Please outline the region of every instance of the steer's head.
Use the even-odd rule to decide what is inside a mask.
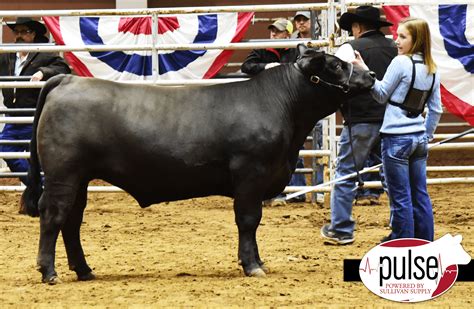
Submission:
[[[299,69],[314,83],[337,89],[345,93],[352,92],[357,92],[367,90],[371,88],[375,81],[375,73],[363,70],[359,67],[344,61],[335,56],[327,54],[323,51],[319,51],[313,48],[307,48],[304,44],[299,44],[298,47],[300,55],[296,62]]]

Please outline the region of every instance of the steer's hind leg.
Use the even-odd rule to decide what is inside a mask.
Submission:
[[[251,276],[265,276],[265,272],[262,268],[263,263],[260,259],[256,239],[256,232],[262,216],[262,209],[261,200],[255,192],[251,184],[245,184],[244,188],[240,188],[238,192],[235,196],[234,205],[235,218],[239,233],[239,244],[238,255],[246,275]]]
[[[62,234],[67,254],[69,267],[69,268],[77,273],[78,280],[82,281],[95,279],[95,276],[86,261],[80,239],[80,228],[83,220],[83,216],[87,201],[87,182],[80,186],[77,195],[76,200],[69,214],[65,223],[61,229]]]
[[[42,281],[50,284],[54,284],[58,282],[57,274],[55,270],[55,251],[57,239],[60,229],[67,219],[68,213],[75,201],[77,186],[61,182],[53,182],[46,179],[44,190],[39,202],[40,224],[40,233],[39,250],[37,260],[38,269],[42,274]]]

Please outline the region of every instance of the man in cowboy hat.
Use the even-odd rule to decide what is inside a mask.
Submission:
[[[55,75],[62,73],[71,73],[69,67],[62,58],[55,54],[51,53],[22,52],[7,54],[0,54],[0,76],[31,76],[30,81],[39,81],[46,80]],[[28,17],[19,17],[14,24],[7,24],[13,32],[16,44],[46,43],[50,40],[45,36],[46,28],[43,24]],[[29,88],[19,89],[4,88],[2,90],[4,101],[4,105],[9,108],[35,108],[40,91],[38,88]],[[6,124],[3,130],[0,134],[0,140],[30,140],[32,136],[32,124],[14,124]],[[12,172],[27,172],[28,168],[28,162],[24,159],[7,159],[6,162]],[[0,145],[0,152],[20,152],[28,150],[28,145]],[[17,113],[8,116],[19,116],[32,115],[27,113]],[[25,176],[19,179],[24,183],[27,181]],[[20,213],[24,212],[22,210],[20,202]]]
[[[15,23],[9,23],[7,24],[12,31],[15,35],[16,43],[45,43],[49,42],[48,38],[45,35],[47,31],[45,26],[41,23],[28,17],[18,17]],[[30,31],[30,33],[34,33],[32,42],[26,42],[22,37],[18,37],[16,34],[22,31]],[[27,37],[26,40],[30,40],[30,37]]]
[[[361,169],[372,151],[380,155],[380,142],[379,131],[382,123],[385,110],[385,106],[378,104],[372,97],[369,92],[348,98],[341,109],[344,119],[344,126],[340,136],[338,157],[336,167],[335,178],[340,178]],[[369,69],[375,72],[377,79],[381,80],[392,59],[397,55],[397,49],[393,40],[385,38],[384,34],[380,31],[381,27],[393,25],[380,18],[380,10],[371,6],[360,6],[352,13],[345,13],[341,16],[339,24],[342,29],[352,32],[356,39],[341,46],[336,55],[346,61],[354,60],[354,50],[359,51]],[[352,178],[335,184],[331,194],[331,223],[323,226],[321,230],[321,234],[325,241],[335,244],[348,244],[354,241],[354,234],[355,223],[352,217],[352,206],[355,195],[355,180]],[[352,140],[352,148],[350,139],[349,132],[351,132]],[[352,126],[350,131],[348,125]]]

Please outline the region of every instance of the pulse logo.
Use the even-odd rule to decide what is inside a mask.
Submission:
[[[383,298],[400,302],[416,302],[428,300],[438,296],[447,291],[456,281],[459,264],[464,265],[469,263],[472,257],[461,247],[462,235],[453,236],[448,234],[433,242],[412,238],[398,239],[383,243],[371,249],[362,259],[359,268],[359,272],[362,282],[370,291]]]

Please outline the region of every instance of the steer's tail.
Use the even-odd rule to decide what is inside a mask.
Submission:
[[[46,98],[49,92],[60,84],[62,80],[67,76],[62,74],[49,79],[43,87],[40,93],[38,100],[33,124],[32,137],[30,144],[30,152],[29,167],[27,179],[27,185],[22,197],[28,215],[35,217],[39,216],[38,202],[43,191],[41,174],[40,173],[41,169],[37,151],[37,129],[42,110],[45,104]]]

